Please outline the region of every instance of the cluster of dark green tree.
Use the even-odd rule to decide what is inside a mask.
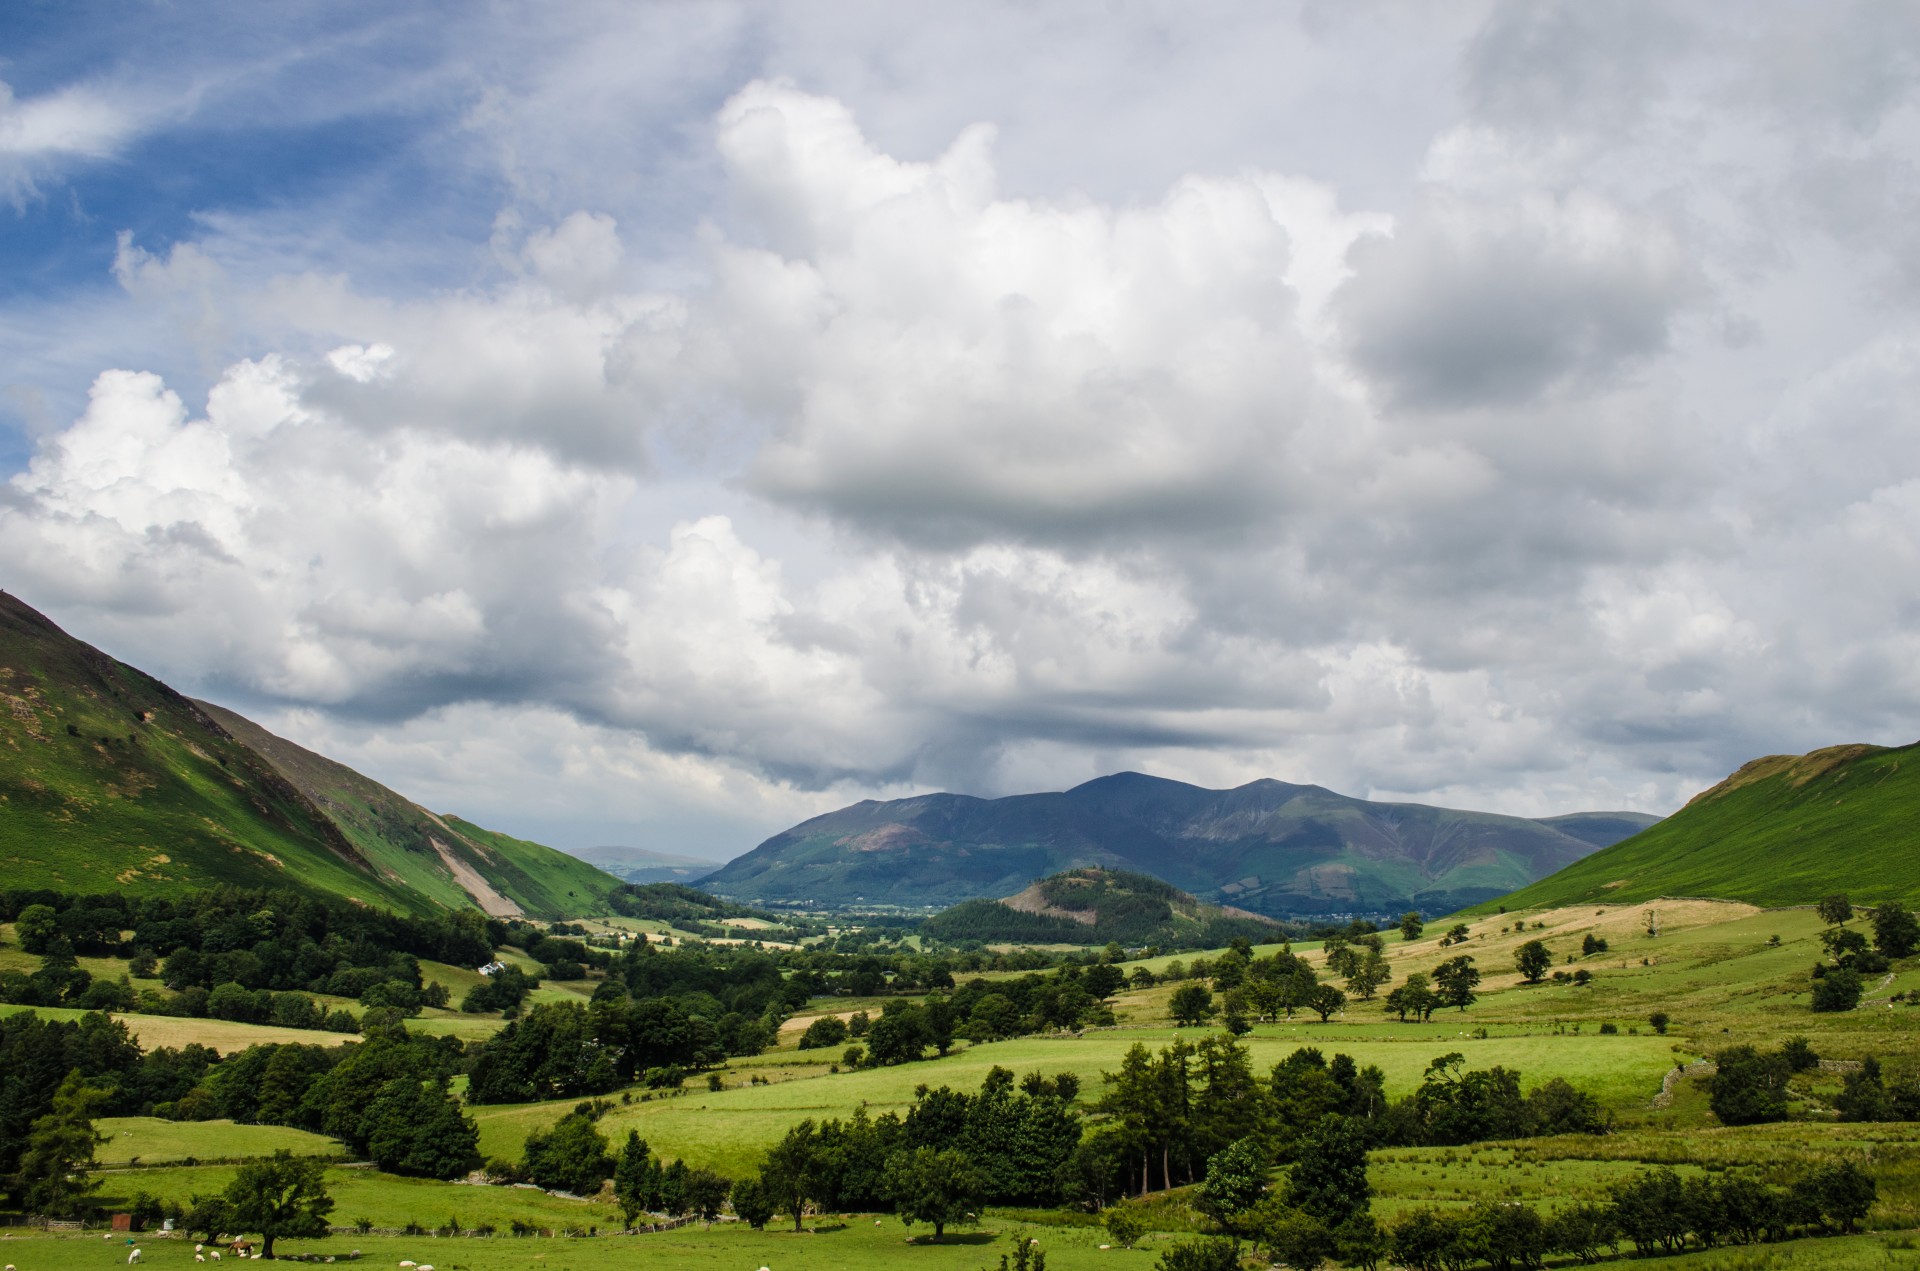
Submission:
[[[243,961],[213,965],[198,982],[204,987],[231,980],[250,986],[318,991],[313,982],[342,967],[383,965],[394,952],[472,967],[488,962],[497,943],[504,943],[505,927],[474,910],[407,916],[292,891],[219,888],[164,897],[118,892],[98,895],[22,889],[0,893],[0,921],[15,921],[21,944],[29,952],[45,952],[45,942],[64,937],[82,955],[135,957],[144,952],[160,959],[183,947],[210,955],[246,952],[258,959],[258,969]]]
[[[1615,1187],[1605,1202],[1571,1205],[1545,1217],[1526,1205],[1483,1203],[1465,1211],[1417,1210],[1402,1216],[1387,1231],[1384,1252],[1394,1263],[1415,1271],[1456,1271],[1482,1262],[1496,1271],[1541,1267],[1548,1256],[1567,1255],[1587,1264],[1612,1255],[1627,1241],[1642,1255],[1784,1240],[1799,1235],[1826,1235],[1852,1232],[1871,1208],[1878,1189],[1872,1176],[1845,1161],[1811,1168],[1788,1184],[1772,1184],[1739,1173],[1682,1178],[1669,1169],[1653,1170]]]
[[[1844,893],[1825,897],[1815,908],[1827,926],[1819,935],[1830,962],[1815,963],[1811,973],[1811,1004],[1814,1011],[1833,1012],[1852,1010],[1858,1005],[1865,989],[1866,977],[1885,973],[1895,960],[1913,956],[1920,947],[1920,920],[1899,901],[1885,901],[1871,909],[1869,921],[1874,933],[1870,942],[1866,933],[1847,925],[1857,914],[1854,907]]]
[[[1103,1118],[1088,1135],[1079,1165],[1085,1196],[1100,1201],[1199,1181],[1213,1155],[1240,1141],[1266,1165],[1292,1159],[1305,1135],[1331,1116],[1368,1147],[1446,1145],[1557,1134],[1606,1132],[1609,1122],[1596,1100],[1557,1078],[1523,1094],[1519,1074],[1507,1068],[1467,1069],[1460,1053],[1445,1054],[1431,1062],[1419,1088],[1395,1103],[1387,1100],[1378,1068],[1359,1068],[1350,1057],[1338,1053],[1330,1061],[1314,1047],[1295,1050],[1263,1078],[1254,1072],[1246,1046],[1230,1036],[1212,1035],[1195,1044],[1179,1039],[1156,1054],[1139,1044],[1129,1050],[1119,1071],[1106,1074],[1107,1087],[1097,1107]]]
[[[152,1113],[181,1120],[229,1119],[243,1123],[286,1125],[334,1136],[387,1172],[425,1177],[454,1178],[478,1166],[477,1131],[450,1090],[450,1081],[463,1065],[462,1045],[457,1038],[414,1036],[398,1022],[371,1028],[362,1042],[335,1047],[277,1044],[254,1046],[209,1065],[200,1079],[176,1100],[154,1104]]]
[[[680,884],[660,883],[652,884],[628,884],[617,889],[606,898],[614,912],[632,918],[666,922],[682,930],[706,937],[738,937],[740,930],[723,925],[724,918],[747,918],[775,924],[754,934],[770,941],[796,942],[825,932],[825,925],[736,904]]]
[[[989,1204],[1050,1206],[1079,1193],[1077,1159],[1083,1126],[1073,1104],[1078,1092],[1078,1078],[1066,1073],[1050,1078],[1035,1073],[1017,1081],[1012,1071],[995,1066],[976,1093],[920,1087],[904,1117],[889,1112],[871,1119],[862,1108],[847,1120],[801,1121],[773,1148],[755,1177],[734,1185],[734,1203],[743,1218],[763,1226],[773,1215],[786,1215],[798,1230],[808,1209],[842,1212],[896,1212],[906,1223],[927,1222],[939,1239],[947,1227]]]
[[[725,1205],[734,1185],[727,1179],[706,1167],[689,1167],[682,1161],[663,1162],[634,1131],[629,1133],[623,1146],[615,1153],[598,1124],[613,1105],[600,1099],[582,1102],[548,1130],[527,1135],[521,1162],[488,1161],[487,1173],[501,1181],[530,1182],[544,1188],[580,1196],[596,1196],[611,1179],[615,1199],[629,1228],[643,1212],[670,1218],[693,1215],[712,1222]]]
[[[811,1022],[799,1041],[800,1049],[834,1048],[850,1040],[863,1043],[856,1052],[849,1048],[844,1061],[851,1066],[877,1067],[919,1060],[930,1050],[944,1056],[957,1036],[979,1044],[1041,1032],[1113,1023],[1109,998],[1128,983],[1126,976],[1114,965],[1102,962],[1087,967],[1076,963],[1063,966],[1051,975],[1029,974],[1016,979],[994,982],[974,978],[949,995],[934,993],[917,1004],[900,998],[886,1003],[877,1018],[860,1011],[849,1022],[828,1015]]]
[[[0,1017],[0,1185],[15,1205],[32,1203],[35,1212],[54,1213],[41,1198],[30,1203],[25,1194],[28,1186],[44,1182],[42,1165],[21,1169],[34,1123],[53,1113],[64,1083],[72,1083],[85,1094],[69,1093],[69,1118],[77,1100],[84,1115],[149,1115],[156,1103],[178,1098],[198,1082],[217,1055],[199,1046],[143,1053],[123,1024],[93,1012],[72,1021],[47,1020],[29,1012]],[[81,1160],[92,1158],[90,1137]]]
[[[1782,1121],[1790,1117],[1793,1077],[1817,1068],[1821,1060],[1804,1037],[1794,1037],[1772,1052],[1749,1046],[1732,1047],[1714,1055],[1715,1072],[1705,1080],[1711,1108],[1724,1124],[1735,1125]],[[1842,1122],[1920,1122],[1920,1080],[1909,1074],[1889,1078],[1878,1059],[1870,1056],[1843,1076],[1841,1092],[1833,1098],[1833,1106]]]
[[[514,1103],[605,1094],[640,1081],[657,1086],[677,1086],[686,1073],[722,1062],[727,1056],[758,1054],[777,1032],[778,1017],[755,1018],[714,1009],[710,1001],[665,997],[634,998],[615,980],[602,981],[589,1005],[567,1002],[537,1005],[475,1049],[468,1097],[475,1104]]]
[[[30,973],[13,970],[0,971],[0,1003],[50,1007],[72,1007],[90,1011],[127,1011],[192,1018],[211,1018],[292,1028],[352,1033],[359,1031],[360,1020],[348,1010],[327,1008],[314,998],[300,992],[249,989],[233,981],[218,985],[210,991],[196,984],[171,995],[150,988],[136,991],[128,977],[96,979],[79,964],[66,941],[56,938],[42,955],[42,966]],[[390,1006],[396,999],[384,982],[376,993],[362,999],[370,1005]],[[402,1013],[417,1013],[428,995],[410,991],[411,1009]]]
[[[1382,1226],[1370,1213],[1371,1189],[1367,1173],[1368,1135],[1355,1119],[1330,1113],[1303,1134],[1279,1186],[1273,1186],[1267,1155],[1254,1137],[1237,1140],[1210,1158],[1196,1198],[1224,1235],[1174,1246],[1160,1261],[1161,1271],[1227,1271],[1240,1265],[1240,1239],[1249,1238],[1278,1262],[1294,1267],[1318,1267],[1330,1259],[1371,1271],[1386,1262],[1415,1271],[1462,1271],[1482,1263],[1496,1271],[1543,1267],[1548,1256],[1567,1255],[1585,1264],[1613,1254],[1627,1241],[1641,1254],[1788,1238],[1795,1234],[1852,1232],[1876,1199],[1875,1180],[1849,1161],[1817,1166],[1782,1185],[1735,1173],[1684,1178],[1665,1168],[1617,1184],[1604,1202],[1569,1205],[1546,1217],[1525,1204],[1484,1202],[1463,1210],[1415,1209]]]

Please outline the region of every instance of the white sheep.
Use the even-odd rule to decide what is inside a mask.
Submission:
[[[216,1261],[221,1260],[222,1256],[221,1252],[218,1249],[210,1251],[210,1257]]]
[[[193,1250],[197,1253],[203,1253],[205,1247],[203,1243],[196,1243]]]
[[[136,1264],[141,1261],[142,1251],[139,1247],[135,1247],[130,1252],[127,1259],[129,1265]]]
[[[417,1268],[417,1262],[410,1260],[401,1260],[398,1265],[400,1269]]]
[[[421,1264],[417,1271],[434,1271],[432,1264]]]
[[[200,1253],[195,1253],[195,1261],[198,1263],[204,1263],[206,1260],[204,1255]]]

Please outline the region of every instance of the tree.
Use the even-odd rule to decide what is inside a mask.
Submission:
[[[31,1212],[58,1219],[72,1218],[82,1211],[100,1182],[89,1177],[96,1146],[106,1140],[94,1130],[93,1114],[109,1096],[108,1091],[87,1085],[78,1069],[70,1071],[54,1093],[51,1110],[33,1121],[19,1166],[25,1206]]]
[[[597,1192],[606,1178],[613,1172],[614,1163],[608,1154],[608,1143],[587,1114],[576,1111],[565,1116],[546,1134],[530,1133],[525,1141],[524,1154],[525,1170],[530,1180],[543,1188],[566,1191],[583,1196]]]
[[[195,1193],[190,1195],[189,1202],[180,1224],[186,1234],[203,1233],[206,1240],[211,1241],[222,1233],[236,1229],[232,1207],[224,1195],[207,1195]]]
[[[681,1191],[682,1212],[692,1213],[710,1226],[726,1204],[733,1185],[729,1179],[706,1167],[698,1167],[687,1171]]]
[[[1369,950],[1365,957],[1346,978],[1348,989],[1366,1000],[1371,1000],[1376,990],[1391,980],[1392,976],[1389,964],[1379,950]]]
[[[646,1210],[656,1188],[655,1179],[657,1165],[646,1141],[631,1129],[614,1166],[615,1200],[621,1212],[624,1227],[632,1227],[636,1217]]]
[[[1520,945],[1515,954],[1516,966],[1527,983],[1540,983],[1552,965],[1552,954],[1542,940],[1534,939]]]
[[[1433,971],[1433,978],[1439,989],[1441,1000],[1445,1005],[1454,1006],[1463,1011],[1476,1000],[1474,989],[1481,980],[1481,974],[1474,966],[1475,959],[1470,955],[1459,955],[1443,963]]]
[[[369,1156],[380,1169],[397,1174],[452,1180],[479,1165],[477,1128],[452,1095],[445,1080],[425,1084],[412,1077],[398,1077],[384,1085],[368,1110],[366,1121]],[[281,1053],[297,1049],[285,1046]]]
[[[1334,1013],[1339,1011],[1346,1005],[1346,996],[1341,990],[1330,984],[1319,984],[1314,987],[1308,995],[1306,1005],[1318,1015],[1324,1023]]]
[[[1267,1191],[1268,1159],[1250,1135],[1239,1139],[1209,1158],[1198,1196],[1200,1208],[1229,1232],[1238,1232],[1240,1216],[1258,1204]]]
[[[1864,991],[1864,982],[1858,972],[1846,967],[1830,968],[1813,981],[1811,1008],[1817,1012],[1838,1012],[1851,1011],[1857,1006]]]
[[[22,909],[15,918],[15,932],[24,953],[45,954],[58,934],[58,920],[56,912],[49,906],[42,904],[32,904]]]
[[[1825,924],[1832,925],[1844,924],[1853,917],[1853,908],[1847,895],[1841,892],[1824,897],[1816,904],[1816,913]]]
[[[1716,1072],[1707,1082],[1711,1109],[1724,1125],[1741,1125],[1783,1120],[1787,1113],[1787,1093],[1790,1065],[1784,1057],[1760,1053],[1750,1046],[1740,1046],[1723,1051],[1715,1056]]]
[[[1546,1243],[1551,1251],[1571,1254],[1583,1264],[1590,1264],[1596,1261],[1604,1250],[1609,1255],[1616,1249],[1619,1237],[1611,1210],[1604,1205],[1577,1204],[1563,1207],[1549,1219],[1545,1237]]]
[[[1249,1225],[1260,1246],[1265,1247],[1275,1261],[1293,1268],[1317,1268],[1337,1252],[1337,1244],[1332,1232],[1322,1220],[1299,1209],[1280,1203],[1277,1199],[1263,1204],[1251,1218]]]
[[[1123,1248],[1131,1249],[1145,1232],[1145,1223],[1134,1210],[1124,1205],[1115,1205],[1106,1212],[1105,1226],[1111,1238]]]
[[[1408,911],[1399,918],[1398,927],[1403,937],[1403,941],[1410,942],[1419,939],[1424,930],[1424,925],[1421,915],[1416,911]]]
[[[1387,1235],[1369,1213],[1360,1212],[1351,1216],[1333,1232],[1335,1247],[1333,1256],[1348,1267],[1356,1267],[1364,1271],[1374,1271],[1389,1252]]]
[[[1401,1021],[1405,1022],[1410,1014],[1416,1021],[1427,1020],[1441,1000],[1430,988],[1425,974],[1416,972],[1409,974],[1405,983],[1388,994],[1384,1004],[1387,1011],[1396,1013]]]
[[[1792,1189],[1793,1195],[1815,1214],[1823,1227],[1851,1233],[1870,1210],[1877,1196],[1877,1186],[1874,1178],[1850,1161],[1817,1167],[1797,1182]]]
[[[1211,991],[1203,984],[1190,982],[1174,992],[1170,1001],[1170,1012],[1175,1022],[1182,1025],[1196,1025],[1202,1023],[1214,1013]]]
[[[262,1238],[262,1256],[272,1259],[275,1240],[280,1237],[317,1237],[327,1235],[327,1218],[335,1205],[324,1185],[324,1163],[316,1158],[296,1158],[286,1149],[279,1149],[267,1160],[244,1163],[224,1193],[235,1231],[258,1231]]]
[[[801,1231],[806,1206],[814,1199],[820,1183],[820,1147],[816,1125],[810,1118],[794,1126],[770,1151],[761,1171],[761,1185],[776,1211],[791,1214],[796,1232]]]
[[[732,1186],[731,1201],[736,1215],[754,1229],[763,1229],[776,1212],[776,1204],[758,1179],[748,1178],[736,1181]]]
[[[1126,984],[1126,973],[1110,963],[1103,963],[1088,969],[1082,976],[1080,982],[1090,996],[1099,1001],[1108,999]]]
[[[889,1193],[904,1224],[910,1225],[917,1221],[932,1224],[936,1243],[943,1238],[945,1225],[962,1220],[980,1207],[987,1180],[966,1155],[955,1148],[937,1149],[926,1145],[910,1150],[896,1153],[888,1159]]]
[[[834,1015],[826,1015],[813,1020],[802,1033],[797,1046],[802,1050],[830,1048],[844,1043],[849,1033],[845,1021]]]
[[[1300,1142],[1285,1194],[1286,1203],[1315,1216],[1330,1227],[1336,1227],[1354,1213],[1369,1209],[1371,1190],[1367,1175],[1367,1128],[1355,1118],[1328,1115]]]
[[[1238,1242],[1224,1237],[1201,1237],[1194,1240],[1178,1242],[1169,1247],[1156,1263],[1156,1271],[1239,1271],[1240,1249]]]
[[[1884,956],[1893,959],[1909,957],[1920,947],[1920,921],[1899,901],[1885,901],[1875,908],[1872,915],[1875,945]]]

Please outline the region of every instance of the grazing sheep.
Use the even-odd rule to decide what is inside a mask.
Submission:
[[[221,1260],[222,1256],[221,1252],[218,1249],[210,1251],[210,1257],[216,1261]]]
[[[417,1263],[411,1260],[403,1260],[397,1265],[403,1269],[417,1267]]]
[[[204,1263],[206,1260],[204,1255],[200,1253],[195,1253],[195,1261],[198,1263]]]
[[[432,1264],[421,1264],[417,1271],[434,1271]]]
[[[142,1252],[140,1248],[136,1247],[130,1251],[127,1260],[128,1264],[138,1264],[141,1260]]]

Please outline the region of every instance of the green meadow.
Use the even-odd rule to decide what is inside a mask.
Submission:
[[[1920,1014],[1891,996],[1920,986],[1920,959],[1875,979],[1860,1010],[1823,1016],[1808,1009],[1808,970],[1821,954],[1813,912],[1704,901],[1660,901],[1466,917],[1465,939],[1442,946],[1456,919],[1434,923],[1414,942],[1386,933],[1395,982],[1466,952],[1484,972],[1480,999],[1466,1011],[1442,1010],[1428,1023],[1398,1023],[1376,1001],[1352,1001],[1337,1015],[1257,1024],[1245,1041],[1261,1071],[1303,1045],[1380,1067],[1391,1097],[1413,1090],[1434,1058],[1457,1050],[1471,1066],[1516,1068],[1526,1089],[1558,1076],[1595,1095],[1614,1118],[1615,1133],[1452,1148],[1382,1148],[1371,1160],[1376,1211],[1384,1220],[1415,1206],[1524,1201],[1546,1208],[1603,1197],[1611,1185],[1655,1165],[1690,1173],[1742,1168],[1779,1173],[1834,1159],[1864,1163],[1881,1182],[1870,1224],[1879,1234],[1688,1254],[1659,1260],[1671,1268],[1823,1268],[1920,1265],[1902,1230],[1920,1227],[1920,1126],[1837,1124],[1828,1109],[1840,1077],[1816,1070],[1794,1080],[1795,1122],[1729,1129],[1716,1123],[1698,1080],[1681,1079],[1663,1107],[1654,1102],[1671,1070],[1733,1044],[1773,1045],[1803,1034],[1825,1059],[1884,1058],[1895,1072],[1920,1067]],[[632,1237],[568,1238],[568,1231],[611,1233],[620,1223],[609,1201],[552,1196],[533,1189],[401,1179],[344,1160],[327,1168],[336,1225],[495,1228],[493,1239],[354,1235],[285,1245],[338,1256],[360,1247],[370,1260],[432,1262],[443,1271],[533,1266],[589,1271],[637,1256],[675,1267],[836,1269],[908,1265],[966,1271],[992,1266],[1009,1231],[1038,1236],[1053,1267],[1152,1266],[1158,1249],[1204,1224],[1179,1190],[1146,1207],[1152,1232],[1139,1250],[1099,1249],[1107,1234],[1081,1214],[997,1214],[933,1247],[892,1217],[820,1216],[806,1234],[748,1231],[733,1223]],[[975,1089],[991,1067],[1079,1075],[1082,1107],[1090,1110],[1129,1047],[1198,1039],[1206,1030],[1171,1026],[1168,983],[1116,995],[1116,1027],[956,1047],[945,1057],[880,1070],[836,1071],[841,1050],[800,1052],[794,1041],[811,1017],[882,1009],[885,999],[817,999],[783,1030],[780,1047],[730,1063],[675,1090],[618,1094],[599,1127],[615,1143],[636,1130],[658,1154],[740,1177],[755,1169],[769,1145],[799,1120],[904,1110],[920,1085]],[[274,1127],[121,1118],[102,1122],[103,1197],[124,1199],[139,1191],[177,1201],[224,1188],[238,1159],[284,1147],[303,1155],[340,1156],[340,1146],[316,1135]],[[125,1016],[146,1046],[201,1041],[229,1052],[257,1041],[349,1041],[323,1034],[202,1020]],[[528,1132],[551,1126],[575,1103],[471,1107],[487,1157],[519,1157]],[[38,1236],[5,1257],[21,1271],[125,1264],[119,1244]],[[1553,950],[1555,970],[1589,970],[1591,984],[1522,984],[1513,951],[1535,938]],[[499,1018],[429,1010],[409,1027],[477,1039],[501,1027]],[[464,968],[425,963],[422,972],[459,994],[477,978]],[[187,1261],[190,1245],[152,1240],[144,1262]],[[547,986],[549,1000],[582,1000],[591,980]],[[560,1234],[550,1239],[506,1235],[515,1224]],[[1587,936],[1607,941],[1605,952],[1581,953]],[[1649,1022],[1655,1011],[1672,1017],[1665,1035]]]

